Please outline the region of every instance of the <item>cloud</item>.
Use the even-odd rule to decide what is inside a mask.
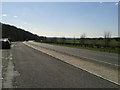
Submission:
[[[18,18],[18,16],[13,16],[14,18]]]
[[[2,17],[6,17],[8,15],[6,14],[1,14]]]
[[[25,24],[29,24],[26,22],[22,23]]]
[[[116,5],[120,4],[118,3],[118,2],[114,4]]]

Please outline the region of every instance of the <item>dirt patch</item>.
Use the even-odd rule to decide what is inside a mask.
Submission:
[[[3,65],[3,75],[2,73],[3,79],[3,88],[14,88],[13,83],[15,77],[20,75],[19,74],[18,72],[14,70],[14,67],[12,55],[10,51],[11,50],[5,50],[7,51],[3,51],[3,57],[2,55],[3,59],[2,57]]]

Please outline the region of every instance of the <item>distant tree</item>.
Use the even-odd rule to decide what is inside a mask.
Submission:
[[[109,47],[110,45],[111,37],[111,33],[109,32],[104,32],[104,35],[105,47]]]
[[[63,45],[65,42],[66,38],[64,37],[61,38]]]
[[[53,37],[52,40],[53,43],[56,43],[57,41],[57,37]]]
[[[46,41],[47,37],[43,36],[40,36],[39,39],[39,41],[44,42]]]
[[[74,35],[74,45],[76,43],[76,39]]]
[[[86,33],[82,34],[80,40],[80,44],[85,45],[86,39],[86,34],[84,34]]]

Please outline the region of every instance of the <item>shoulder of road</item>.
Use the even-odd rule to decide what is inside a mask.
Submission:
[[[34,42],[22,42],[26,45],[37,50],[47,54],[54,57],[60,59],[58,60],[62,60],[62,61],[72,65],[76,67],[84,70],[90,73],[100,77],[114,83],[119,85],[118,78],[118,67],[120,66],[116,66],[111,64],[100,62],[96,60],[91,60],[83,58],[78,57],[70,54],[68,53],[69,54],[65,53],[62,53],[61,51],[50,48],[45,48],[51,46],[47,44],[42,44]],[[55,48],[57,47],[53,45],[52,47]],[[67,48],[68,52],[72,52],[68,49]]]

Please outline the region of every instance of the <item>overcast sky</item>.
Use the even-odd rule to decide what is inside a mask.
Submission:
[[[53,37],[51,36],[64,37],[79,37],[84,33],[86,33],[87,37],[99,37],[103,36],[105,31],[108,32],[110,32],[112,36],[118,36],[118,3],[114,2],[105,2],[101,3],[99,2],[3,2],[2,5],[2,22],[4,23],[13,25],[39,35],[44,36]]]

